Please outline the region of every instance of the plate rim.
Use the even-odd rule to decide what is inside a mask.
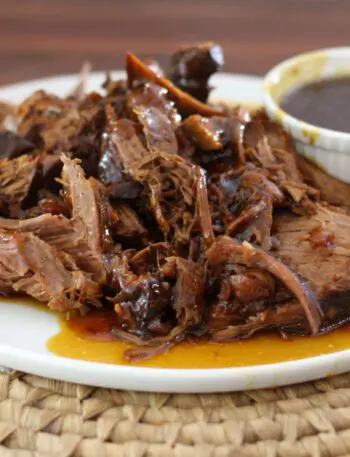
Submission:
[[[99,387],[150,392],[173,393],[209,393],[272,388],[314,380],[339,374],[348,370],[335,366],[345,355],[350,362],[350,349],[340,351],[333,353],[298,360],[268,364],[243,367],[223,368],[195,369],[160,368],[110,364],[85,361],[57,356],[53,354],[40,354],[0,343],[0,360],[6,367],[21,371],[64,381]],[[329,369],[328,362],[333,363],[333,370]],[[295,377],[290,374],[298,374],[302,370],[302,375]],[[282,377],[284,370],[289,378]],[[179,382],[183,380],[184,384],[179,387]],[[116,377],[120,376],[116,385]],[[258,377],[262,378],[257,382]]]

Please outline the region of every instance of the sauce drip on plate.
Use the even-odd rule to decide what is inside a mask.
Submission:
[[[125,350],[131,347],[128,343],[114,339],[110,332],[115,322],[115,313],[110,310],[99,310],[93,311],[87,315],[73,318],[68,321],[60,314],[52,311],[42,304],[29,298],[17,297],[5,297],[4,301],[32,308],[38,311],[53,314],[58,318],[60,328],[59,332],[47,341],[48,350],[58,356],[93,362],[161,368],[172,368],[183,369],[200,368],[204,369],[213,368],[242,367],[295,360],[337,352],[343,350],[350,349],[350,324],[327,334],[315,337],[294,337],[288,340],[284,340],[272,333],[261,334],[249,339],[226,343],[209,343],[205,342],[187,343],[182,343],[165,353],[141,362],[127,362],[123,356]]]
[[[104,363],[166,368],[215,368],[238,367],[275,363],[306,358],[331,353],[350,348],[350,331],[345,327],[325,335],[314,337],[294,337],[289,340],[283,340],[277,335],[271,333],[259,335],[249,339],[227,343],[213,343],[201,342],[180,344],[169,351],[145,361],[131,363],[125,360],[123,356],[124,351],[131,346],[127,343],[114,340],[110,333],[115,317],[113,311],[95,311],[84,317],[77,317],[67,321],[60,316],[60,332],[49,340],[47,344],[49,350],[57,355],[71,358]]]
[[[280,106],[284,111],[298,119],[313,125],[324,128],[350,133],[350,77],[339,77],[335,78],[322,80],[309,83],[293,90],[286,94],[282,100]]]

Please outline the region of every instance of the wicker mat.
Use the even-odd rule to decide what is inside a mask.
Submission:
[[[328,379],[289,387],[224,394],[187,395],[177,394],[152,394],[96,388],[56,381],[17,372],[0,373],[0,457],[223,457],[310,457],[343,456],[350,455],[350,374],[333,377]]]

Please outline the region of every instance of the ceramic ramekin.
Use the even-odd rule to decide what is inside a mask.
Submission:
[[[311,160],[325,170],[331,175],[350,184],[350,134],[318,127],[304,122],[284,112],[280,107],[280,102],[285,94],[303,84],[326,78],[350,76],[350,47],[342,47],[320,50],[295,56],[281,63],[272,69],[266,76],[264,81],[263,98],[264,106],[269,117],[283,126],[291,135],[294,140],[297,151],[304,156]]]

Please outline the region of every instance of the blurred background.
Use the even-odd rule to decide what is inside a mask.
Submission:
[[[0,0],[0,84],[63,73],[78,72],[84,60],[90,60],[95,70],[117,69],[123,67],[125,50],[129,50],[141,57],[152,56],[164,64],[169,54],[181,43],[206,40],[218,41],[224,47],[226,59],[225,70],[243,73],[263,74],[274,64],[288,56],[304,51],[327,46],[347,45],[349,34],[350,0],[59,0]]]

